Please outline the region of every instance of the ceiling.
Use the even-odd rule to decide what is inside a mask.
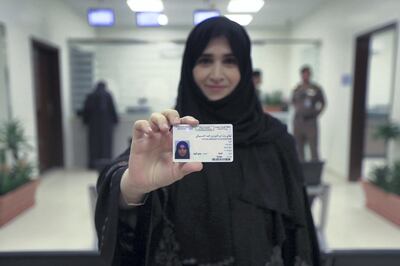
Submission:
[[[265,0],[265,4],[261,10],[255,15],[249,27],[287,27],[311,13],[328,0]],[[164,4],[164,13],[169,17],[169,27],[187,27],[192,25],[193,18],[192,17],[193,10],[199,9],[216,8],[222,11],[222,14],[226,14],[229,0],[163,0]],[[86,18],[86,10],[90,7],[106,7],[114,9],[116,16],[116,27],[130,27],[135,26],[135,17],[128,7],[125,0],[62,0],[82,17]]]

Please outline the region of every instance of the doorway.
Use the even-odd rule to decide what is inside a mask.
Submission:
[[[349,175],[349,181],[358,181],[363,176],[368,175],[372,168],[386,162],[387,147],[385,142],[374,137],[377,127],[387,123],[390,118],[392,107],[392,101],[395,72],[395,65],[397,42],[397,24],[391,24],[386,26],[359,36],[356,40],[356,51],[354,76],[352,121],[351,128],[351,137]]]
[[[51,168],[64,167],[63,148],[62,117],[61,105],[60,82],[59,53],[57,48],[36,40],[32,40],[32,47],[34,74],[36,113],[39,163],[39,168],[40,174]]]

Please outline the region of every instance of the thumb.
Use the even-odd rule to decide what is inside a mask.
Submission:
[[[178,179],[182,179],[185,176],[193,172],[197,172],[202,170],[203,168],[203,164],[200,162],[191,162],[187,163],[176,163],[175,166],[174,165],[177,175]]]

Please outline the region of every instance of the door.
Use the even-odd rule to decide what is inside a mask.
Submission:
[[[63,151],[62,116],[61,106],[60,85],[59,60],[59,52],[57,48],[48,45],[34,40],[32,42],[33,59],[35,90],[36,113],[37,129],[38,147],[39,161],[39,170],[41,173],[51,168],[64,166]]]
[[[397,28],[396,23],[391,25],[372,31],[357,38],[356,47],[355,76],[354,80],[353,101],[352,126],[351,137],[349,179],[351,181],[355,181],[359,180],[361,176],[367,176],[374,167],[386,163],[386,158],[387,148],[384,142],[375,138],[375,134],[377,127],[388,122],[391,113],[395,68]]]

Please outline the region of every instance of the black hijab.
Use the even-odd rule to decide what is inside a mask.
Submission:
[[[282,159],[274,144],[277,139],[287,135],[285,126],[268,115],[264,114],[257,98],[252,80],[252,70],[250,38],[242,26],[223,17],[218,17],[205,20],[194,28],[187,39],[182,65],[176,109],[183,116],[190,115],[198,119],[202,123],[233,123],[234,141],[234,163],[205,163],[202,172],[193,173],[169,187],[171,206],[169,216],[178,245],[179,257],[184,265],[264,265],[273,257],[274,249],[282,244],[287,237],[284,224],[304,225],[305,221],[298,182],[286,177],[281,163]],[[237,59],[241,76],[240,82],[231,94],[218,101],[211,101],[206,98],[194,81],[192,72],[197,60],[211,39],[224,36],[230,45],[232,52]]]
[[[232,123],[234,127],[234,140],[235,144],[247,144],[251,143],[264,142],[267,138],[265,129],[264,116],[262,109],[256,94],[252,79],[252,69],[250,39],[243,27],[236,23],[224,17],[218,17],[205,20],[192,30],[188,38],[186,44],[181,71],[181,79],[179,85],[177,103],[176,108],[181,116],[191,115],[199,119],[201,123]],[[235,56],[238,62],[241,78],[240,82],[232,93],[223,99],[216,101],[209,101],[194,81],[192,72],[197,60],[208,44],[210,40],[218,37],[225,37],[229,42],[232,52]]]

